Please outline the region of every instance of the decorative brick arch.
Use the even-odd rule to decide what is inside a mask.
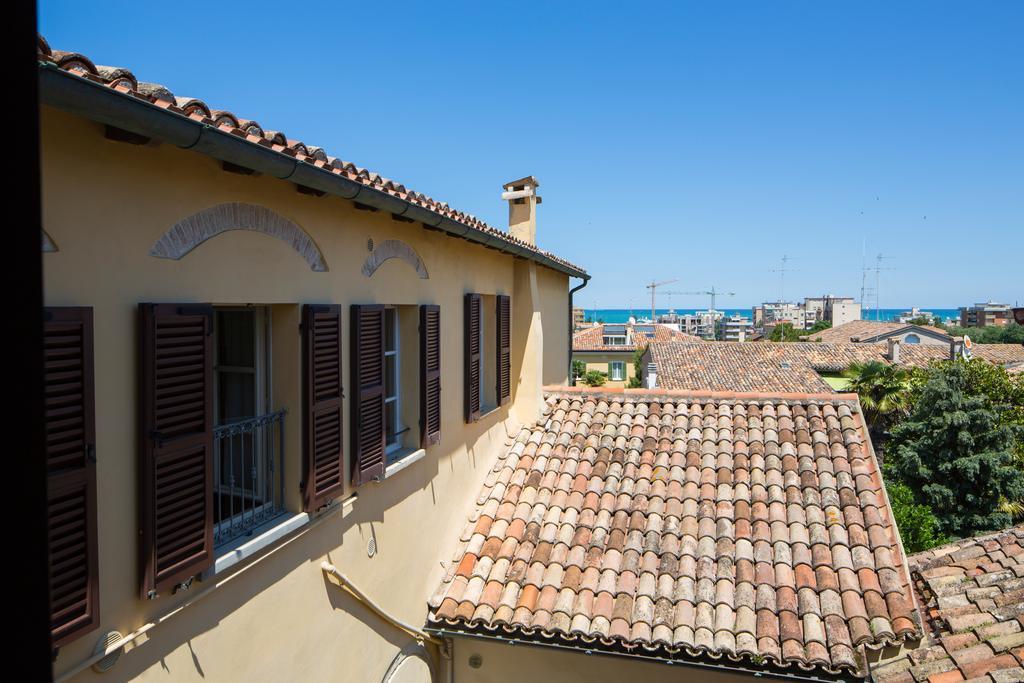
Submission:
[[[396,258],[408,263],[417,273],[420,279],[429,279],[429,275],[422,260],[414,249],[406,243],[399,240],[386,240],[374,248],[363,264],[362,273],[368,277],[372,277],[374,273],[385,261]]]
[[[225,232],[233,230],[246,230],[258,232],[274,237],[286,243],[305,260],[313,271],[323,272],[328,270],[322,254],[310,236],[296,224],[267,208],[257,205],[239,202],[230,202],[216,205],[202,210],[181,220],[162,235],[150,250],[150,256],[179,260],[204,242]]]

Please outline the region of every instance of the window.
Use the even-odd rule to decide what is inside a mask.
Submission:
[[[215,545],[221,545],[235,539],[282,512],[283,484],[279,467],[274,467],[274,457],[281,458],[280,427],[283,414],[270,411],[268,354],[270,321],[269,308],[248,306],[214,308],[214,490],[213,512]]]
[[[614,381],[625,381],[626,365],[624,361],[611,361],[608,365],[608,370],[609,380]]]
[[[464,302],[465,373],[464,378],[465,422],[476,422],[483,414],[511,401],[511,301],[507,295],[483,295],[476,293],[466,293]]]
[[[385,330],[384,357],[385,390],[384,394],[385,410],[385,448],[389,462],[393,453],[402,447],[401,434],[405,431],[400,422],[401,411],[400,388],[400,359],[399,350],[400,346],[399,319],[397,308],[390,306],[385,308],[384,326]]]
[[[920,337],[916,334],[912,333],[908,334],[904,337],[904,342],[908,344],[920,344]]]

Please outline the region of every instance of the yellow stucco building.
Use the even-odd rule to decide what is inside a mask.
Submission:
[[[511,224],[508,233],[293,139],[137,79],[128,70],[97,67],[83,55],[52,51],[40,41],[41,132],[51,521],[54,669],[57,680],[360,681],[427,680],[444,672],[439,649],[383,619],[321,567],[335,565],[368,600],[406,624],[424,624],[427,598],[440,580],[452,537],[496,453],[542,408],[541,386],[567,383],[572,278],[587,278],[585,271],[535,246],[536,179],[526,178],[506,186]]]

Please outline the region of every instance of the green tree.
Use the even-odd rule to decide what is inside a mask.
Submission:
[[[586,385],[592,387],[599,387],[604,385],[607,379],[607,373],[595,370],[589,370],[583,376],[583,380]]]
[[[960,336],[969,335],[974,342],[984,344],[1001,343],[1024,344],[1024,326],[1013,322],[1003,326],[989,326],[977,328],[965,328],[957,326],[945,326],[947,333],[953,336]]]
[[[643,360],[647,348],[646,346],[642,348],[637,348],[634,352],[633,360],[634,370],[634,376],[629,379],[628,388],[638,388],[642,387],[642,381],[641,379],[644,365]]]
[[[942,533],[959,536],[1003,528],[1011,523],[1011,515],[1004,508],[1006,501],[1018,501],[1024,497],[1024,472],[1016,465],[1012,450],[1019,426],[1000,424],[998,411],[988,406],[985,398],[968,394],[968,370],[963,363],[952,363],[947,367],[933,369],[909,418],[894,428],[887,467],[897,479],[910,487],[916,499],[928,501],[939,520],[939,529]]]
[[[920,552],[947,543],[949,539],[939,531],[939,521],[930,507],[916,502],[912,490],[905,484],[897,482],[886,482],[886,489],[894,516],[905,550],[910,553]]]
[[[850,380],[847,390],[858,393],[872,439],[878,451],[882,451],[889,429],[897,422],[908,414],[911,403],[911,374],[906,369],[878,361],[851,364],[843,374]]]
[[[774,326],[768,336],[769,341],[780,342],[798,342],[802,332],[795,329],[792,323],[784,322]]]
[[[824,330],[829,329],[833,326],[831,322],[826,320],[818,320],[812,327],[807,330],[807,334],[810,334],[823,331]]]
[[[573,359],[572,364],[572,379],[574,384],[586,374],[586,365],[584,361],[577,359]]]
[[[908,324],[922,326],[933,326],[935,321],[931,316],[925,315],[921,315],[910,319],[907,322]]]

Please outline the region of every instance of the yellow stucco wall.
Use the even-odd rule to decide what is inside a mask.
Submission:
[[[515,645],[473,638],[459,637],[454,639],[454,673],[456,683],[520,683],[524,681],[556,681],[560,683],[618,683],[633,682],[654,683],[736,683],[755,680],[749,675],[706,668],[663,663],[622,656],[587,654],[583,652],[520,644]],[[470,661],[474,655],[479,658],[475,660],[479,667],[471,666]]]
[[[577,353],[573,354],[573,360],[580,360],[585,363],[587,371],[595,370],[609,374],[609,363],[613,361],[620,361],[625,363],[625,381],[617,381],[607,380],[604,386],[615,388],[628,386],[629,379],[635,376],[634,359],[634,350],[622,352],[595,352]]]
[[[516,424],[537,415],[541,383],[565,379],[568,278],[562,274],[377,213],[356,210],[344,199],[299,194],[291,183],[264,176],[244,176],[225,172],[214,159],[166,145],[137,146],[105,140],[101,126],[46,107],[42,113],[43,225],[60,250],[44,255],[46,304],[93,307],[95,324],[96,419],[101,627],[62,648],[53,666],[58,676],[88,657],[101,634],[114,629],[127,634],[168,613],[216,583],[219,587],[146,633],[108,675],[84,671],[73,680],[376,681],[384,675],[396,654],[411,641],[325,580],[319,564],[328,559],[385,608],[412,624],[424,623],[427,599],[436,587],[485,474]],[[141,601],[137,553],[136,307],[140,301],[273,304],[273,408],[287,408],[285,463],[288,506],[297,510],[301,433],[299,303],[338,303],[344,307],[343,352],[346,394],[349,398],[349,303],[440,304],[442,319],[442,439],[423,459],[381,483],[345,488],[347,502],[268,557],[195,584],[190,591]],[[463,293],[510,294],[513,299],[513,402],[469,426],[463,420]],[[178,261],[149,256],[152,245],[175,222],[206,207],[232,201],[260,204],[301,226],[319,246],[330,270],[316,273],[286,243],[254,232],[232,231],[213,238]],[[415,249],[430,274],[425,281],[404,261],[387,260],[370,279],[361,273],[369,240],[399,239]],[[349,411],[345,408],[345,449],[350,452]],[[367,543],[375,538],[377,555],[368,557]]]

